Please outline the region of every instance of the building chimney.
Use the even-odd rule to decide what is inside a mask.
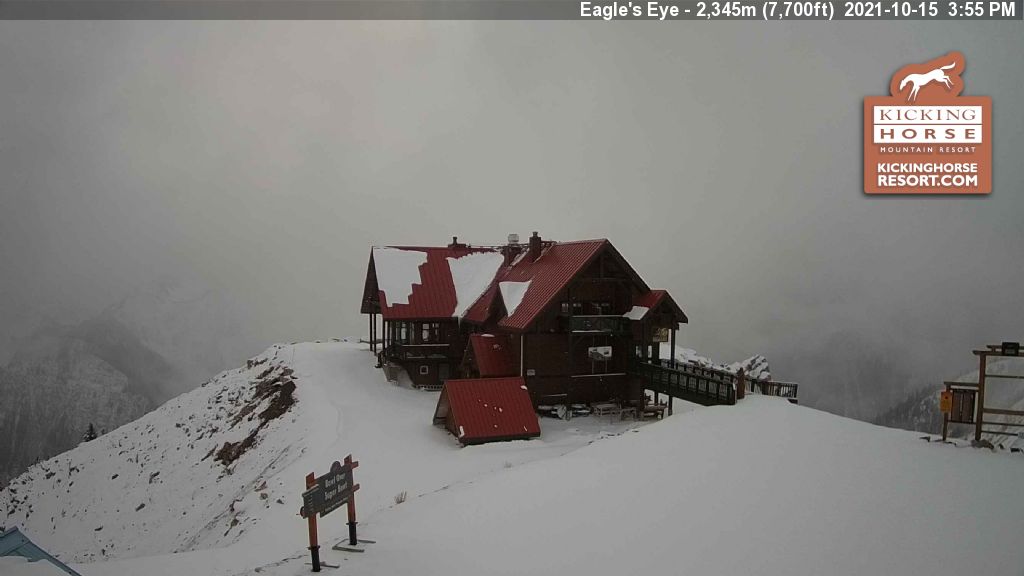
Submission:
[[[448,248],[455,249],[461,248],[465,248],[468,246],[465,244],[459,244],[457,236],[453,236],[451,244],[448,245]]]
[[[542,240],[538,233],[535,230],[529,240],[529,257],[531,261],[535,261],[541,256]]]

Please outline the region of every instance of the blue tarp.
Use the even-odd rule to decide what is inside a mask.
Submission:
[[[0,556],[21,556],[27,558],[31,561],[47,561],[72,576],[81,576],[76,572],[55,558],[34,543],[15,526],[0,533]]]

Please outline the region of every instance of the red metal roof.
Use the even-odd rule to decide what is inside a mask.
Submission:
[[[515,330],[522,330],[528,327],[534,320],[587,264],[609,243],[606,239],[556,243],[546,247],[535,261],[530,260],[528,253],[499,274],[498,282],[522,282],[531,281],[529,287],[514,313],[498,322],[499,326]]]
[[[481,377],[500,377],[511,376],[516,373],[514,361],[512,354],[510,335],[506,334],[471,334],[470,339],[476,364]]]
[[[654,289],[633,299],[633,305],[645,307],[649,309],[654,309],[661,302],[662,298],[666,295],[666,291],[661,289]]]
[[[465,320],[476,323],[481,324],[485,323],[490,316],[495,297],[498,292],[498,288],[497,283],[493,283],[467,311],[464,317]],[[498,276],[502,273],[499,271]]]
[[[427,261],[419,266],[420,283],[414,284],[407,304],[398,303],[392,304],[388,303],[386,294],[379,290],[378,295],[381,307],[381,314],[385,320],[439,319],[452,318],[457,304],[457,296],[447,258],[459,258],[472,253],[489,252],[497,252],[495,248],[482,248],[463,246],[456,247],[387,247],[402,250],[425,252]],[[377,271],[372,265],[373,253],[371,250],[371,266],[368,272],[376,275]]]
[[[524,381],[521,377],[491,378],[448,380],[445,384],[438,402],[438,412],[442,412],[446,406],[447,418],[453,419],[448,428],[456,431],[460,442],[464,444],[475,444],[491,441],[528,438],[540,436],[540,426]]]
[[[569,283],[604,250],[621,262],[628,273],[634,277],[638,288],[645,292],[635,300],[634,305],[654,308],[666,302],[673,308],[681,322],[687,321],[682,311],[664,290],[649,290],[644,282],[606,239],[545,243],[539,258],[531,260],[527,249],[509,266],[501,266],[492,282],[466,310],[461,319],[483,325],[493,314],[495,304],[500,301],[499,283],[504,282],[531,282],[521,301],[512,314],[499,320],[497,327],[514,331],[526,330]],[[460,245],[453,247],[391,247],[400,250],[420,251],[426,254],[426,260],[419,268],[420,283],[414,283],[407,303],[388,304],[386,294],[378,289],[372,251],[363,303],[363,313],[373,311],[372,296],[376,292],[380,302],[382,316],[387,320],[443,319],[453,317],[458,300],[447,259],[480,252],[499,252],[499,248],[479,248]]]
[[[673,311],[678,322],[687,323],[688,319],[683,311],[669,294],[664,289],[654,289],[638,296],[633,299],[633,306],[640,306],[648,308],[648,312],[654,310],[659,306],[666,305]]]

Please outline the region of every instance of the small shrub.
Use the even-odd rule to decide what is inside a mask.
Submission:
[[[405,502],[407,498],[407,491],[403,491],[395,495],[394,500],[395,504],[398,505]]]

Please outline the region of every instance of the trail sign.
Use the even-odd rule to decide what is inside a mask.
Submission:
[[[309,516],[317,513],[322,517],[335,510],[348,502],[357,487],[353,485],[352,467],[335,461],[328,473],[316,478],[316,484],[311,488],[302,494],[303,500],[302,515]]]
[[[353,470],[360,464],[349,455],[344,460],[344,464],[335,460],[327,474],[317,477],[312,473],[308,474],[305,479],[306,491],[302,493],[303,504],[298,514],[307,520],[308,526],[312,568],[313,572],[321,572],[316,517],[318,513],[322,517],[346,503],[348,512],[349,539],[352,546],[357,545],[355,499],[355,493],[361,487],[353,482]]]

